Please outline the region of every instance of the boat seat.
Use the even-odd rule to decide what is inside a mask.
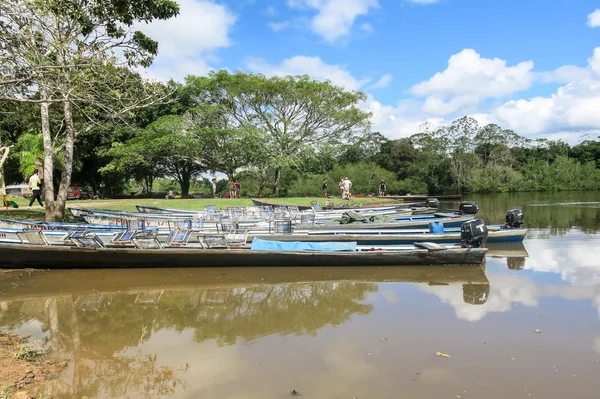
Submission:
[[[18,238],[24,243],[27,243],[31,245],[50,245],[47,239],[41,230],[31,230],[25,229],[22,231],[16,233]]]
[[[312,225],[315,224],[315,220],[316,216],[315,213],[302,213],[300,217],[300,224],[303,225],[308,224]]]
[[[138,233],[132,240],[136,248],[143,249],[162,249],[163,247],[157,238],[155,232],[144,232],[142,233]]]
[[[291,220],[275,220],[271,222],[269,222],[269,233],[282,234],[292,234],[292,224]]]
[[[79,248],[96,249],[105,247],[104,243],[100,239],[97,235],[92,233],[88,230],[84,230],[82,231],[75,231],[71,233],[65,237],[65,241],[69,240],[73,243]]]
[[[233,231],[225,233],[226,244],[230,247],[237,247],[246,245],[248,233],[248,229],[237,229]]]
[[[203,235],[198,237],[199,241],[203,248],[207,249],[222,248],[229,248],[225,235],[221,234],[211,234],[207,235]]]
[[[165,244],[169,247],[173,247],[186,246],[188,242],[191,235],[191,230],[187,229],[183,230],[178,229],[170,232],[170,233]]]
[[[427,249],[431,251],[437,251],[446,250],[447,248],[436,243],[430,242],[416,242],[412,244],[416,246],[416,247],[421,248]]]
[[[117,235],[115,235],[110,241],[110,245],[117,246],[134,246],[133,239],[137,234],[139,232],[135,231],[126,230],[115,234]]]

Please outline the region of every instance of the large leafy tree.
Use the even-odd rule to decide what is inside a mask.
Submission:
[[[170,18],[178,13],[178,4],[172,0],[126,1],[116,0],[5,0],[0,3],[0,14],[3,18],[0,28],[0,100],[39,103],[42,136],[44,145],[44,165],[43,176],[47,205],[46,220],[55,220],[62,217],[72,173],[75,138],[77,134],[110,119],[131,117],[133,111],[150,105],[164,97],[163,85],[143,84],[139,77],[127,68],[131,66],[149,66],[158,50],[158,43],[131,27],[134,23]],[[59,151],[63,152],[64,164],[55,201],[54,172],[56,139],[65,140]],[[61,137],[51,135],[50,106],[61,107],[64,127]],[[78,111],[85,121],[78,125],[76,119]]]
[[[206,78],[189,76],[186,81],[194,94],[205,101],[209,101],[219,106],[228,117],[241,128],[253,127],[267,134],[270,165],[274,170],[273,193],[277,197],[280,188],[281,172],[285,167],[294,165],[299,156],[309,150],[314,153],[319,151],[322,146],[331,145],[342,145],[368,130],[370,114],[358,108],[358,104],[366,99],[366,94],[359,92],[349,92],[328,82],[317,81],[305,76],[266,77],[260,74],[234,73],[219,71]]]

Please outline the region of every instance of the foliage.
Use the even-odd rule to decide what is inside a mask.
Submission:
[[[323,145],[341,145],[349,142],[368,127],[368,114],[357,107],[358,103],[366,99],[366,94],[358,92],[349,92],[335,86],[328,81],[322,82],[303,76],[268,77],[258,74],[237,73],[233,74],[223,70],[212,74],[207,78],[190,76],[185,80],[197,97],[219,106],[228,117],[240,127],[251,127],[267,134],[269,139],[265,146],[268,150],[269,160],[275,171],[273,186],[273,194],[279,195],[281,172],[284,167],[293,168],[301,154],[307,150],[317,152]]]

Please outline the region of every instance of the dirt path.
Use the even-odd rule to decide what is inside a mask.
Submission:
[[[67,366],[67,362],[50,359],[48,354],[40,350],[33,348],[26,339],[0,331],[0,397],[17,398],[28,398],[32,397],[26,392],[34,387],[42,387],[47,382],[59,376]]]

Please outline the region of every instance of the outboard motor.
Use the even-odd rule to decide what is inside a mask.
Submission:
[[[464,201],[459,204],[459,213],[464,214],[474,215],[478,213],[479,209],[477,202],[471,201]]]
[[[487,240],[488,234],[488,229],[485,223],[480,219],[474,219],[466,222],[461,225],[461,247],[466,248],[479,248],[484,246]]]
[[[439,208],[440,204],[439,200],[436,198],[427,198],[425,202],[425,205],[428,207],[436,209]]]
[[[505,224],[505,228],[509,229],[516,228],[520,228],[524,223],[524,216],[522,210],[518,209],[512,209],[514,210],[510,210],[506,213]]]

